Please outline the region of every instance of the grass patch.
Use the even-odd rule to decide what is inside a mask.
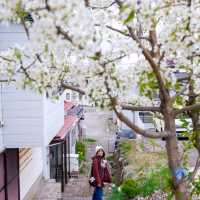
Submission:
[[[123,154],[124,158],[127,159],[128,159],[128,156],[133,153],[134,153],[135,145],[135,143],[131,140],[125,140],[121,142],[120,142],[119,146],[122,154]]]
[[[96,140],[92,138],[88,138],[84,139],[84,142],[88,144],[92,144],[96,143]]]
[[[147,173],[151,172],[157,165],[167,165],[167,163],[166,154],[164,150],[154,152],[150,151],[144,151],[140,144],[137,144],[136,141],[130,140],[126,141],[123,141],[121,145],[120,146],[121,152],[123,153],[124,157],[128,163],[128,164],[125,169],[125,177],[130,177],[136,179],[139,177],[145,177]]]

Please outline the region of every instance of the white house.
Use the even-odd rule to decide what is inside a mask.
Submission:
[[[0,84],[0,135],[0,148],[2,153],[2,157],[9,158],[9,151],[15,151],[16,158],[16,169],[19,172],[17,176],[19,181],[14,182],[16,191],[20,189],[19,194],[20,197],[17,198],[17,192],[9,191],[9,185],[7,185],[8,180],[3,180],[4,185],[0,186],[0,192],[2,188],[2,200],[4,195],[6,200],[12,199],[8,195],[8,193],[16,195],[15,199],[29,199],[28,195],[33,187],[31,187],[43,177],[47,179],[50,177],[49,160],[49,154],[48,145],[64,124],[64,94],[58,101],[54,102],[46,97],[45,92],[42,96],[28,89],[24,90],[17,90],[14,84],[8,84],[2,81]],[[4,24],[0,24],[0,50],[3,51],[14,45],[20,45],[27,41],[23,27],[19,25],[13,24],[7,26]],[[2,166],[2,174],[4,170]],[[5,162],[1,165],[4,166]]]
[[[9,84],[0,80],[0,199],[10,200],[13,199],[31,199],[31,196],[37,189],[42,178],[47,179],[52,178],[59,182],[66,183],[70,175],[67,171],[72,172],[74,166],[72,167],[71,159],[66,156],[75,153],[75,141],[77,137],[78,127],[78,123],[82,117],[76,116],[76,108],[74,115],[72,111],[70,116],[66,116],[64,102],[67,97],[66,92],[63,92],[59,99],[55,101],[50,99],[46,96],[45,92],[41,95],[32,90],[28,89],[25,90],[17,89],[14,83]],[[8,27],[0,23],[0,51],[3,51],[13,46],[13,45],[22,44],[27,41],[23,27],[20,25],[12,24]],[[70,96],[78,103],[80,97],[76,94]],[[9,181],[11,177],[13,181]],[[64,189],[63,184],[61,189]],[[5,171],[7,175],[4,176]]]
[[[47,98],[45,94],[40,95],[33,91],[29,90],[17,90],[14,84],[10,85],[5,83],[1,83],[1,106],[3,110],[2,118],[3,126],[1,129],[2,136],[2,140],[4,148],[8,149],[15,148],[19,149],[19,164],[20,186],[20,196],[22,200],[25,197],[32,186],[32,185],[42,177],[44,177],[47,179],[50,177],[50,173],[48,145],[58,132],[64,123],[64,95],[60,97],[59,101],[54,102]]]

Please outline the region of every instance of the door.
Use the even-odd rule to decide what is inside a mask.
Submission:
[[[0,155],[0,199],[3,200],[18,200],[20,199],[19,182],[19,158],[18,149],[7,149],[2,153]]]
[[[50,177],[51,179],[55,179],[57,183],[58,182],[61,182],[62,178],[63,168],[62,147],[62,143],[56,143],[58,144],[53,144],[49,146],[50,150]]]

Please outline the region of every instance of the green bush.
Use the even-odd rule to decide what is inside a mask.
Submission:
[[[141,196],[145,197],[150,195],[157,190],[159,190],[166,191],[170,189],[171,185],[171,178],[170,173],[168,168],[161,168],[157,170],[155,170],[153,171],[146,176],[146,178],[142,178],[137,180],[137,181],[139,185],[140,196]]]
[[[76,144],[76,152],[79,156],[79,163],[80,163],[86,159],[86,146],[83,142],[77,141]]]
[[[193,189],[192,194],[198,195],[199,197],[200,193],[200,177],[197,177],[199,178],[194,181],[193,182]]]
[[[139,188],[136,180],[130,179],[128,179],[124,181],[121,187],[122,191],[126,196],[126,197],[131,198],[133,198],[137,196],[140,192],[140,188]]]
[[[169,192],[172,184],[171,179],[170,173],[168,168],[160,167],[160,168],[155,170],[155,169],[148,174],[147,175],[146,177],[138,178],[134,180],[129,178],[129,179],[124,180],[122,185],[121,186],[121,192],[115,190],[114,189],[111,197],[114,197],[110,199],[108,200],[113,200],[119,196],[122,197],[119,195],[123,195],[123,196],[122,200],[129,199],[133,198],[137,196],[146,197],[152,194],[157,190],[166,191],[164,192]]]
[[[124,154],[125,159],[130,152],[131,152],[132,148],[132,146],[130,142],[128,141],[125,141],[121,142],[119,146],[120,146],[121,153]]]
[[[106,157],[106,160],[111,161],[113,161],[113,155],[110,155]]]
[[[120,147],[123,153],[127,153],[131,151],[131,144],[126,141],[122,141],[124,142],[120,143]]]
[[[127,199],[125,194],[120,190],[119,191],[117,187],[113,187],[112,193],[110,197],[109,196],[108,200],[126,200]]]

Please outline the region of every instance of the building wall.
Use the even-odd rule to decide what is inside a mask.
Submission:
[[[27,43],[27,38],[26,34],[22,25],[16,24],[7,24],[0,23],[0,51],[5,50],[12,46],[21,45],[25,44],[26,41]]]
[[[28,163],[23,166],[20,166],[20,198],[21,200],[26,199],[28,199],[27,195],[28,196],[31,197],[31,188],[33,184],[37,181],[40,176],[41,178],[43,166],[42,165],[42,148],[40,148],[36,147],[38,148],[31,148],[31,155],[26,155],[30,157],[28,159]],[[24,165],[24,162],[23,164]],[[26,198],[25,197],[26,195]]]
[[[1,128],[0,130],[0,154],[2,152],[4,148],[3,143],[3,139],[1,131]]]
[[[49,171],[50,167],[50,163],[49,150],[48,146],[49,144],[59,131],[64,124],[64,105],[65,93],[63,93],[61,97],[57,100],[47,99],[48,98],[44,97],[44,113],[43,118],[44,126],[43,145],[42,151],[43,169],[43,175],[45,179],[49,179],[50,177],[50,173]]]
[[[44,113],[43,117],[44,123],[44,145],[47,146],[59,131],[60,129],[64,124],[64,103],[65,95],[63,92],[63,94],[58,100],[46,99],[48,98],[44,97]]]
[[[30,90],[17,90],[14,85],[9,85],[4,82],[2,92],[2,99],[3,115],[4,127],[2,128],[3,138],[3,142],[6,148],[15,148],[36,147],[42,145],[43,127],[43,106],[42,97],[36,93]]]
[[[3,142],[2,127],[3,118],[3,114],[2,99],[2,95],[1,95],[0,96],[0,154],[2,150],[3,152],[3,146],[4,148]],[[0,94],[1,94],[1,91],[2,90],[1,83],[0,85]]]

